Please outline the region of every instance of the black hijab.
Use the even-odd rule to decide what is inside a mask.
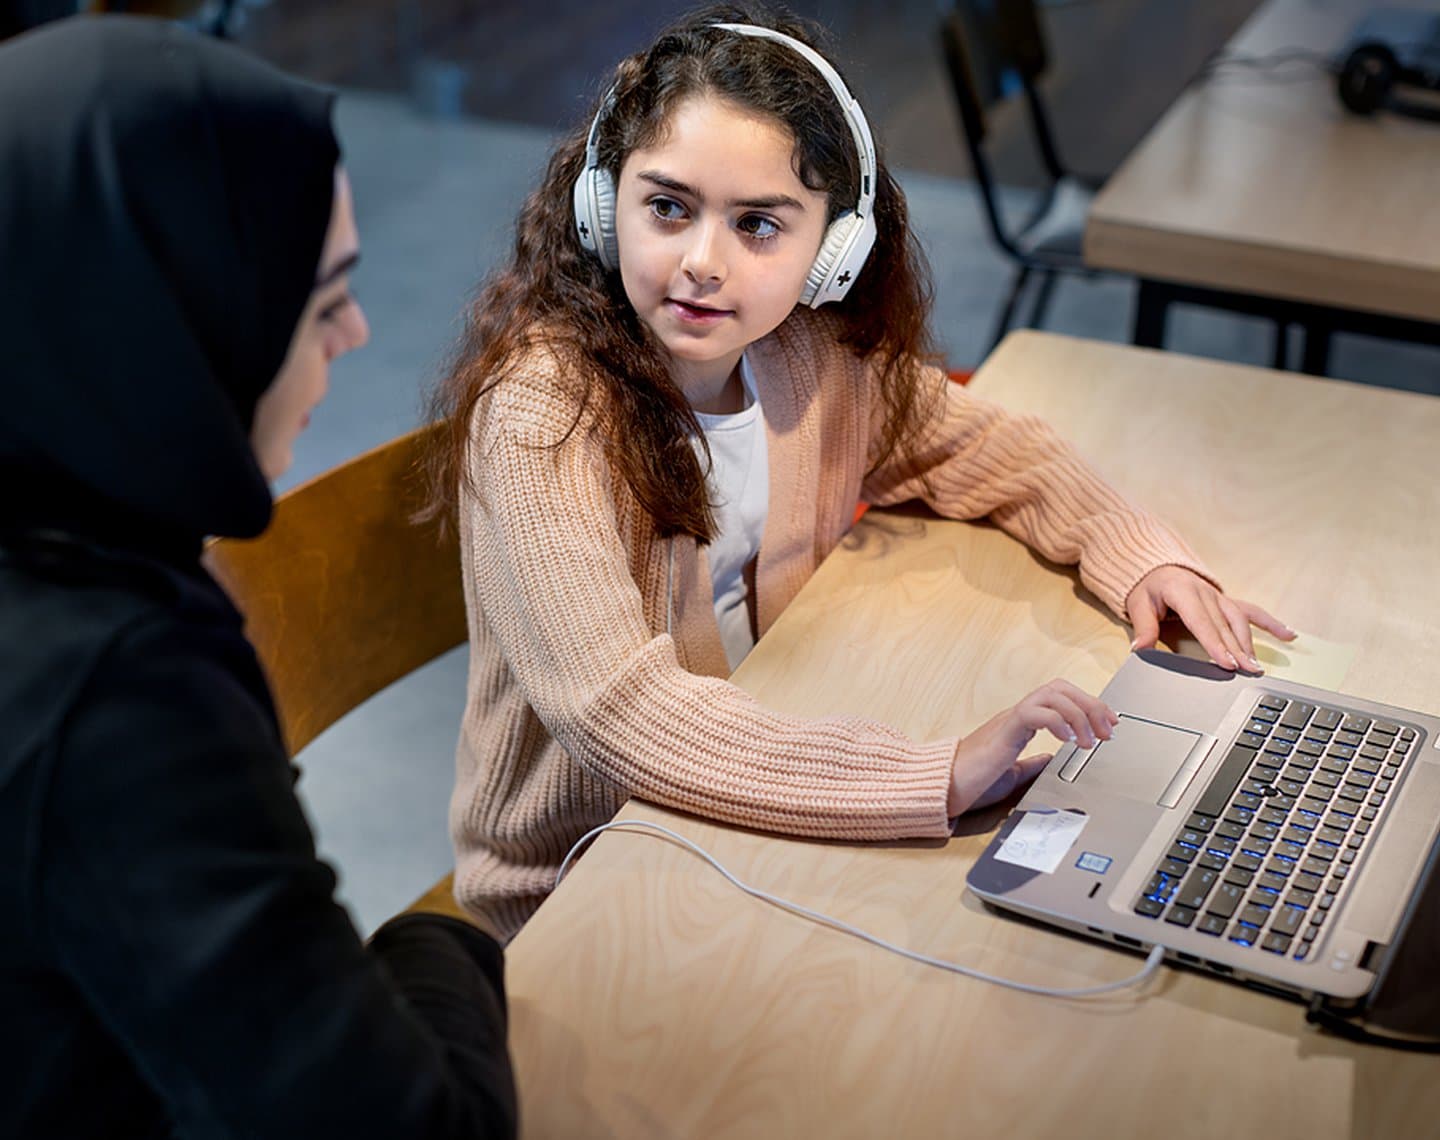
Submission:
[[[257,400],[275,377],[313,287],[333,199],[338,148],[329,123],[332,95],[289,78],[237,50],[162,21],[119,17],[80,17],[55,23],[0,46],[0,533],[52,528],[112,543],[196,548],[204,534],[252,536],[268,525],[272,498],[247,438]]]

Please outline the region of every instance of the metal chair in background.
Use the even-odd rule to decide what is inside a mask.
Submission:
[[[1058,276],[1130,278],[1086,266],[1083,256],[1083,237],[1090,208],[1102,179],[1078,175],[1063,164],[1039,86],[1050,64],[1043,26],[1035,0],[953,0],[941,20],[941,42],[975,177],[989,225],[998,247],[1016,266],[1016,273],[990,342],[992,349],[1012,326],[1020,299],[1032,276],[1039,279],[1024,327],[1041,326]],[[985,153],[987,111],[1017,94],[1022,100],[1047,181],[1034,206],[1016,226],[1007,223],[992,169]],[[1163,291],[1153,282],[1137,300],[1134,342],[1163,348],[1165,317],[1171,303],[1183,302],[1266,317],[1274,322],[1273,363],[1276,368],[1288,367],[1288,319],[1178,288]],[[1304,370],[1322,372],[1328,341],[1328,330],[1301,320],[1307,334]]]
[[[1023,328],[1042,324],[1057,277],[1063,273],[1093,278],[1101,274],[1085,266],[1081,247],[1085,222],[1097,186],[1072,172],[1063,164],[1038,85],[1050,64],[1042,27],[1034,0],[956,0],[942,16],[940,35],[945,61],[962,123],[967,149],[989,227],[1000,250],[1017,266],[1012,285],[989,343],[992,349],[1012,326],[1020,300],[1032,277],[1039,278]],[[1014,225],[1007,219],[986,151],[987,111],[1016,94],[1023,99],[1047,183],[1024,218]]]

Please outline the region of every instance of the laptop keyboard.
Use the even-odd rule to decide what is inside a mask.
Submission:
[[[1351,872],[1374,831],[1374,825],[1418,738],[1414,728],[1274,695],[1261,696],[1245,726],[1133,906],[1137,914],[1298,961],[1306,961],[1346,887]]]

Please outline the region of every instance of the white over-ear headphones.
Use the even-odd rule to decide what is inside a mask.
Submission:
[[[772,29],[751,25],[720,23],[713,27],[784,44],[814,65],[834,94],[853,135],[860,166],[860,192],[856,208],[844,212],[829,224],[799,301],[814,308],[843,298],[860,272],[876,240],[874,209],[877,160],[872,135],[863,112],[834,68],[808,45]],[[606,96],[590,128],[586,146],[586,166],[575,182],[573,193],[575,221],[581,246],[595,254],[608,271],[619,268],[619,255],[615,224],[616,189],[612,173],[600,164],[598,156],[598,131],[614,101],[614,89]]]

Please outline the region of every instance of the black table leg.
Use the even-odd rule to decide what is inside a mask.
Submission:
[[[1331,331],[1328,326],[1312,324],[1305,326],[1301,370],[1309,375],[1322,376],[1327,375],[1329,354],[1331,339]]]
[[[1272,360],[1272,367],[1277,370],[1287,370],[1289,366],[1289,323],[1282,320],[1275,320],[1275,324]]]
[[[1138,347],[1164,348],[1166,322],[1170,300],[1168,288],[1161,283],[1148,279],[1140,278],[1138,287],[1132,333],[1132,343]]]

